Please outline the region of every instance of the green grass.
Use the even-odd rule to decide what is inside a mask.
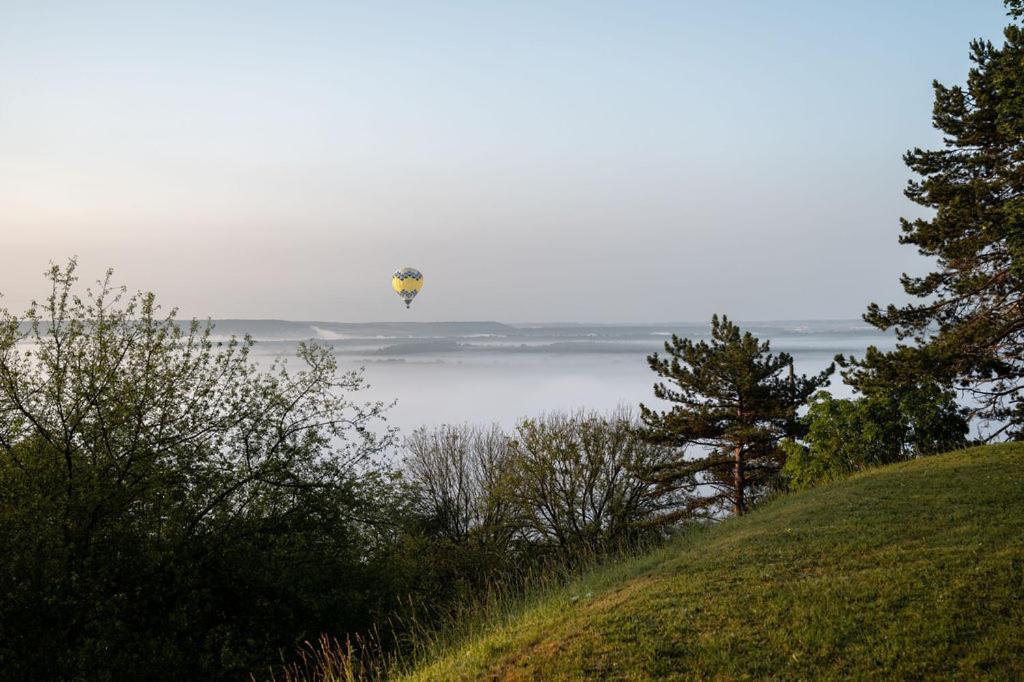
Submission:
[[[658,677],[731,679],[748,677],[797,678],[1024,678],[1024,445],[1014,444],[971,449],[873,470],[832,485],[781,497],[748,515],[688,535],[653,554],[594,571],[573,584],[531,601],[413,670],[405,679],[434,680],[489,678],[516,679],[645,678]]]

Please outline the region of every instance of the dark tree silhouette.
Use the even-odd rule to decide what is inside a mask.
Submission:
[[[796,412],[818,388],[827,383],[834,366],[813,377],[793,376],[791,356],[785,353],[771,354],[768,341],[762,342],[724,317],[712,317],[711,342],[696,342],[675,336],[665,344],[666,358],[656,353],[647,358],[652,369],[665,380],[654,385],[655,397],[675,404],[667,412],[640,406],[646,436],[654,442],[681,447],[679,455],[669,463],[648,469],[645,475],[663,486],[704,484],[713,493],[694,498],[686,511],[714,513],[729,505],[737,515],[746,512],[753,501],[771,485],[785,460],[779,439],[797,434],[801,427]]]

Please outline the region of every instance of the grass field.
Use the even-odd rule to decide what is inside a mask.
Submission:
[[[1024,679],[1024,445],[1011,444],[966,450],[869,471],[839,483],[778,498],[746,516],[691,533],[653,554],[598,570],[563,589],[535,599],[411,671],[405,679],[426,680],[469,679],[688,678],[967,678]]]

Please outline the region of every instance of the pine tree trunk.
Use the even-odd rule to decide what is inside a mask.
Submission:
[[[744,493],[745,485],[742,456],[742,450],[741,446],[737,446],[734,451],[734,475],[735,497],[734,511],[737,516],[742,515],[744,511]]]

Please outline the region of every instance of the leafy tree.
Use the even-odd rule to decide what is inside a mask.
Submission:
[[[1005,29],[1005,43],[1000,49],[981,39],[971,43],[971,67],[965,87],[935,84],[933,125],[943,133],[944,147],[936,150],[912,149],[903,160],[920,178],[909,182],[905,193],[913,202],[935,211],[933,217],[902,221],[901,243],[914,245],[921,254],[934,260],[934,270],[922,276],[902,275],[904,291],[921,301],[904,306],[871,304],[864,319],[883,330],[893,329],[901,340],[913,340],[888,354],[872,348],[862,360],[845,359],[846,377],[857,388],[873,383],[899,386],[925,376],[940,384],[960,388],[977,418],[992,425],[986,439],[1024,437],[1024,234],[1024,28],[1014,23]],[[1023,5],[1017,0],[1006,3],[1011,15],[1021,17]]]
[[[501,490],[510,464],[511,454],[509,438],[498,426],[444,425],[435,429],[418,428],[405,442],[406,453],[405,469],[416,488],[418,509],[424,518],[428,519],[438,535],[458,543],[465,543],[474,538],[482,542],[508,544],[508,530],[512,525],[510,506]]]
[[[141,679],[238,677],[323,631],[342,632],[369,626],[371,614],[387,602],[373,563],[389,493],[387,472],[373,465],[374,456],[389,444],[390,434],[372,435],[382,406],[353,404],[345,395],[362,387],[360,374],[339,374],[328,349],[301,346],[302,370],[293,373],[282,364],[260,372],[249,359],[250,340],[214,341],[209,326],[176,323],[173,313],[161,319],[152,294],[128,295],[105,278],[95,290],[78,293],[74,263],[50,269],[51,294],[20,318],[0,310],[0,643],[0,669],[12,678]]]
[[[410,572],[415,578],[408,590],[442,611],[453,603],[462,603],[480,592],[488,583],[517,565],[522,549],[516,542],[517,530],[514,505],[504,493],[504,482],[511,460],[509,438],[498,426],[444,425],[433,429],[419,428],[405,440],[404,474],[409,484],[412,517],[405,529],[405,551],[414,567]]]
[[[512,444],[512,459],[506,478],[506,494],[516,507],[520,533],[528,542],[541,547],[555,547],[563,558],[583,551],[592,555],[632,543],[652,532],[652,523],[679,504],[679,491],[657,486],[639,476],[639,472],[664,465],[673,453],[662,446],[650,443],[639,437],[632,416],[623,411],[608,418],[592,413],[554,413],[519,422]]]
[[[406,528],[406,551],[415,558],[415,582],[410,589],[421,601],[421,612],[437,611],[475,599],[499,582],[503,589],[520,589],[524,578],[571,568],[663,533],[659,517],[679,504],[686,492],[662,490],[636,475],[639,470],[665,462],[673,453],[638,437],[635,419],[626,411],[618,411],[607,417],[593,413],[553,413],[521,421],[510,435],[497,426],[448,425],[415,431],[405,442],[404,474],[409,484],[415,522]]]
[[[815,396],[802,420],[808,429],[802,439],[807,446],[789,438],[784,444],[787,455],[782,473],[790,487],[798,490],[839,478],[867,467],[891,463],[937,452],[942,452],[962,446],[968,429],[967,424],[951,393],[931,384],[913,392],[874,392],[857,399],[838,399],[823,391]]]
[[[710,342],[675,337],[665,344],[666,358],[656,353],[648,357],[650,368],[665,380],[654,385],[655,397],[673,403],[671,410],[659,411],[641,405],[641,416],[648,440],[682,449],[672,460],[647,469],[648,479],[661,486],[700,485],[711,491],[708,495],[693,498],[685,512],[714,513],[729,505],[737,515],[746,512],[757,497],[771,486],[782,466],[786,454],[779,446],[780,439],[800,433],[797,411],[814,392],[828,381],[833,366],[814,377],[792,375],[792,357],[785,353],[771,354],[768,341],[762,342],[724,317],[712,317]]]

